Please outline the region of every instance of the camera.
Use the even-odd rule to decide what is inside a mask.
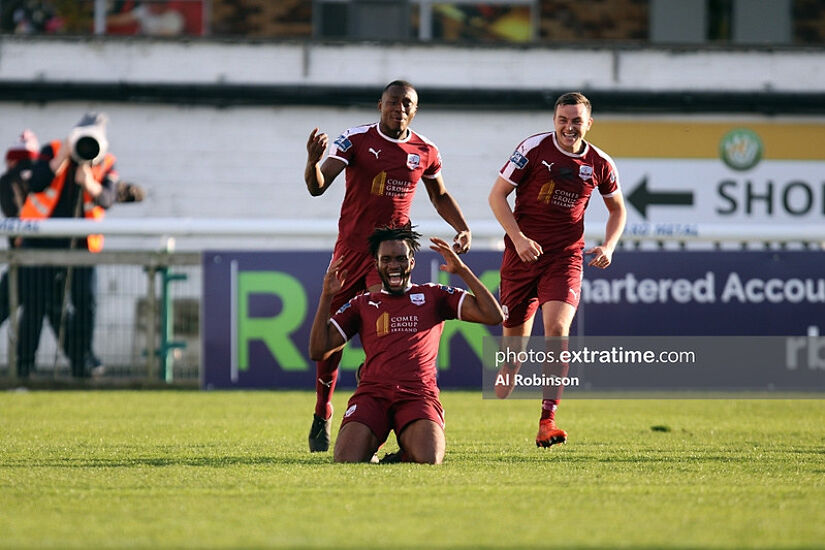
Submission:
[[[68,137],[68,141],[71,155],[74,160],[78,163],[87,163],[96,164],[100,162],[106,154],[108,150],[108,142],[105,131],[105,117],[95,114],[85,115],[78,125],[73,128]]]

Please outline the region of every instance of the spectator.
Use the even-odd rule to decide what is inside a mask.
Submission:
[[[38,155],[39,145],[37,138],[31,130],[25,129],[17,140],[12,144],[6,152],[5,157],[6,172],[0,177],[0,207],[4,216],[8,218],[17,218],[29,191],[29,182],[32,172],[32,164]],[[10,300],[8,282],[8,273],[4,272],[0,280],[0,325],[6,320],[10,313]],[[21,237],[9,237],[9,248],[16,248],[20,246]]]

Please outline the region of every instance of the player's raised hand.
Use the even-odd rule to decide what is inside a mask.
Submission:
[[[347,269],[339,269],[343,261],[343,257],[339,257],[339,258],[330,263],[324,278],[322,293],[331,296],[333,296],[341,290],[346,280],[347,273]]]
[[[328,134],[320,132],[319,128],[315,127],[310,134],[307,143],[307,163],[314,164],[320,161],[326,150],[328,143]]]
[[[458,254],[463,254],[469,251],[471,244],[472,238],[470,230],[460,231],[454,238],[453,245],[453,250]]]
[[[434,237],[429,240],[433,243],[429,248],[439,253],[444,258],[445,263],[440,266],[440,270],[454,274],[463,269],[467,269],[466,265],[458,256],[448,242],[436,237]]]

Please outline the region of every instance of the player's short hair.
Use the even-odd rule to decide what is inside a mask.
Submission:
[[[402,226],[385,226],[376,228],[373,233],[369,236],[368,241],[371,255],[377,259],[380,244],[385,241],[402,241],[406,242],[410,250],[411,256],[414,256],[420,247],[419,239],[423,236],[414,230],[412,224],[408,223]]]
[[[417,93],[417,91],[413,85],[409,81],[398,79],[393,81],[386,85],[382,92],[382,97],[390,88],[398,86],[405,88],[409,88]]]
[[[580,92],[569,92],[561,95],[556,101],[554,107],[554,115],[560,105],[575,105],[580,104],[584,105],[589,113],[592,113],[592,108],[590,100],[585,95]]]

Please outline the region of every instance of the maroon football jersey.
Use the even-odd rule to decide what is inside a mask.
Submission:
[[[425,137],[410,130],[406,139],[397,140],[381,134],[377,123],[348,129],[335,140],[329,151],[329,157],[338,159],[347,164],[345,171],[346,189],[340,212],[338,241],[343,243],[352,250],[368,252],[367,238],[377,226],[406,224],[409,220],[409,213],[417,183],[424,176],[430,178],[435,177],[441,172],[441,159],[437,147]]]
[[[516,187],[514,215],[521,231],[527,236],[540,244],[545,252],[562,251],[575,251],[583,248],[584,214],[592,193],[598,187],[600,194],[608,197],[619,192],[619,177],[614,161],[605,153],[586,141],[583,153],[573,154],[565,151],[558,146],[554,132],[532,135],[520,143],[500,172],[500,176]]]
[[[436,361],[444,320],[460,318],[460,309],[467,292],[453,287],[429,283],[422,285],[413,285],[402,295],[393,295],[383,290],[359,295],[350,300],[332,317],[331,321],[347,341],[358,333],[367,357],[361,376],[361,383],[391,384],[414,388],[422,387],[435,388],[437,380]]]

